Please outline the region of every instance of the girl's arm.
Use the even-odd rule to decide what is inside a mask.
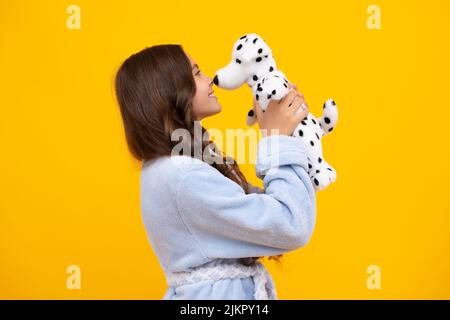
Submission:
[[[208,258],[235,258],[277,255],[303,246],[310,240],[315,224],[315,193],[307,172],[307,157],[301,140],[285,135],[266,136],[259,142],[256,169],[257,176],[263,179],[265,193],[246,194],[238,184],[224,176],[208,165],[194,167],[184,175],[178,185],[176,200],[179,213],[184,225],[196,240],[203,254]],[[278,148],[270,148],[273,143],[278,144]]]

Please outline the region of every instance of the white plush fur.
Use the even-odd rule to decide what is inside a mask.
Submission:
[[[285,75],[278,69],[270,48],[259,35],[252,33],[240,37],[233,46],[232,59],[229,64],[217,71],[213,83],[222,88],[231,90],[241,87],[245,82],[250,87],[254,96],[264,112],[271,100],[278,100],[284,97],[289,91],[289,82]],[[322,144],[321,139],[335,128],[338,118],[338,112],[334,100],[328,99],[323,106],[323,115],[317,119],[310,113],[302,121],[293,132],[292,136],[297,137],[303,141],[306,147],[308,158],[308,172],[315,190],[319,191],[324,189],[337,178],[336,171],[323,159]],[[254,110],[249,110],[247,117],[247,125],[253,125],[256,121],[256,116]]]

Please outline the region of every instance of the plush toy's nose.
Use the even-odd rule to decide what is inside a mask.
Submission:
[[[214,83],[217,87],[219,84],[219,80],[217,75],[216,74],[213,80]]]

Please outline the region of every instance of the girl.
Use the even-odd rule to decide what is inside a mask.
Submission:
[[[256,169],[257,176],[263,180],[265,191],[248,184],[236,163],[220,153],[220,161],[206,162],[203,156],[193,157],[194,145],[201,146],[202,154],[213,155],[215,146],[210,140],[204,141],[203,136],[207,131],[201,126],[200,138],[195,132],[195,123],[221,111],[221,105],[213,93],[213,80],[203,74],[195,61],[178,45],[158,45],[143,50],[130,56],[119,69],[115,79],[116,93],[121,112],[128,147],[134,157],[143,162],[141,172],[141,211],[148,238],[164,272],[169,287],[162,299],[277,299],[273,281],[266,269],[255,257],[280,255],[303,246],[310,240],[315,224],[315,194],[307,172],[308,162],[304,147],[298,139],[290,136],[297,125],[309,113],[303,97],[291,84],[291,91],[281,101],[271,101],[264,114],[257,101],[253,101],[256,114],[263,137],[258,143]],[[190,150],[178,155],[172,153],[179,140],[173,141],[172,134],[178,130],[188,134]],[[276,144],[278,149],[270,148]]]

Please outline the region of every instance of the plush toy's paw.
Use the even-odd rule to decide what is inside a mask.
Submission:
[[[323,132],[323,135],[326,135],[332,131],[335,127],[337,123],[338,119],[338,112],[336,104],[334,100],[333,99],[329,99],[324,103],[323,108],[323,116],[318,119],[319,121],[320,126]]]
[[[316,191],[320,191],[326,188],[332,183],[336,181],[337,177],[336,171],[330,166],[326,163],[325,164],[319,168],[311,168],[309,172],[311,180]]]

